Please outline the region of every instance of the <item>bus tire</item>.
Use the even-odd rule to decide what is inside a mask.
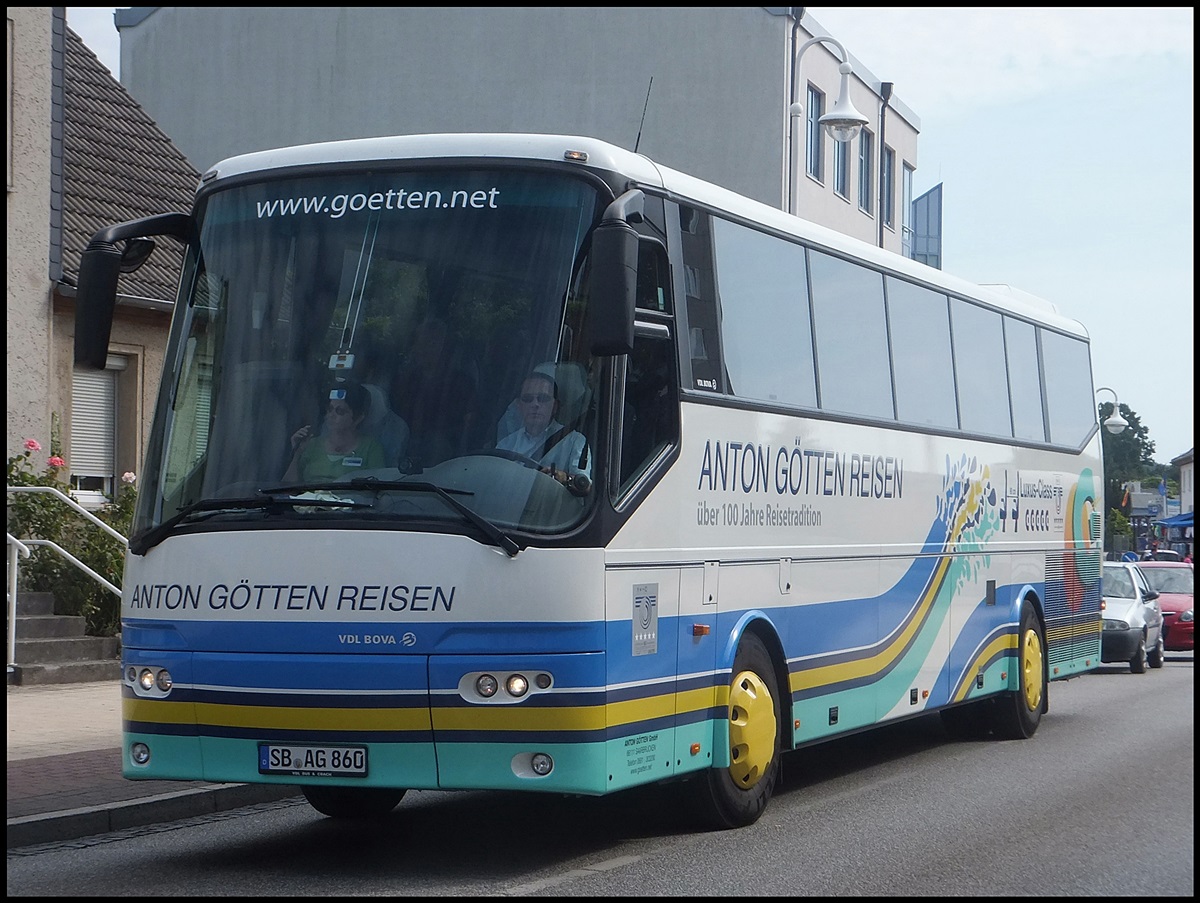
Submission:
[[[746,826],[756,822],[767,806],[778,779],[780,764],[780,701],[775,669],[764,643],[754,633],[746,633],[741,639],[733,665],[728,707],[730,754],[730,766],[709,769],[702,780],[689,783],[698,786],[693,797],[701,821],[708,827],[720,830]]]
[[[1022,602],[1018,640],[1018,664],[1019,685],[1017,690],[1003,695],[995,700],[992,728],[997,739],[1025,739],[1033,736],[1039,726],[1041,715],[1047,709],[1048,687],[1046,646],[1040,622],[1032,604],[1027,600]]]
[[[340,819],[371,818],[385,815],[392,811],[405,795],[406,789],[363,787],[324,786],[313,785],[300,788],[308,803],[319,812],[327,816]]]

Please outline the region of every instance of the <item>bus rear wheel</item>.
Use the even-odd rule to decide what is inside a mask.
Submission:
[[[333,818],[346,819],[379,817],[392,811],[405,795],[406,789],[330,786],[303,786],[302,791],[308,803],[320,813]]]
[[[1031,603],[1025,600],[1022,604],[1018,642],[1018,661],[1019,683],[1018,689],[996,700],[992,728],[998,739],[1025,739],[1033,736],[1039,726],[1041,716],[1047,708],[1048,685],[1047,678],[1046,646],[1038,617]]]
[[[1017,690],[980,700],[957,705],[940,711],[941,721],[948,735],[954,740],[1009,739],[1024,739],[1033,736],[1039,725],[1041,716],[1048,708],[1048,682],[1044,640],[1039,620],[1032,604],[1027,601],[1022,603],[1018,643],[1019,682]]]
[[[735,659],[728,703],[730,760],[728,766],[709,769],[697,788],[693,800],[699,817],[706,826],[717,829],[743,827],[755,822],[766,808],[778,779],[780,763],[779,729],[780,719],[780,697],[774,666],[763,641],[751,632],[742,637]]]

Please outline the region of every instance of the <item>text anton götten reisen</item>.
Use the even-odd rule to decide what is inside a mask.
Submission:
[[[132,590],[129,607],[135,610],[201,610],[247,612],[305,611],[362,612],[416,612],[451,611],[457,587],[436,585],[345,585],[335,588],[325,585],[301,584],[254,584],[242,581],[234,585],[216,584],[206,589],[205,584],[136,584]]]
[[[732,441],[723,443],[710,441],[705,443],[699,470],[697,490],[750,493],[774,493],[778,495],[837,496],[883,499],[901,498],[903,485],[903,460],[898,457],[783,446],[774,451],[771,446]]]

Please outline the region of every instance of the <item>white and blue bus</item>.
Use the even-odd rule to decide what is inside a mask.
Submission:
[[[124,775],[129,778],[297,784],[317,811],[339,818],[390,812],[408,789],[495,789],[594,795],[674,781],[708,826],[752,824],[770,801],[783,753],[860,730],[938,711],[952,737],[1030,737],[1048,708],[1049,683],[1093,670],[1100,660],[1101,459],[1088,338],[1083,326],[1028,295],[970,284],[590,138],[547,135],[455,133],[321,143],[232,157],[202,175],[193,208],[100,230],[80,265],[76,364],[104,365],[118,277],[144,261],[157,235],[181,239],[186,250],[126,566],[122,604]],[[525,454],[503,444],[541,406],[547,443]],[[317,465],[308,475],[291,466],[303,444]],[[546,466],[563,435],[572,451]]]

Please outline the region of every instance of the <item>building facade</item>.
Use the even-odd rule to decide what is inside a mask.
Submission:
[[[1180,513],[1190,513],[1194,511],[1194,448],[1190,448],[1186,452],[1171,459],[1170,463],[1178,467],[1180,474]]]
[[[123,277],[105,371],[74,369],[74,289],[82,252],[95,231],[110,224],[189,206],[199,174],[65,23],[65,7],[8,8],[9,64],[8,299],[8,457],[22,453],[26,439],[37,441],[43,451],[30,462],[38,470],[52,451],[67,460],[59,475],[85,504],[99,505],[115,491],[120,474],[138,471],[161,372],[163,351],[179,273],[179,250],[163,247],[138,271]]]
[[[8,82],[7,281],[6,345],[7,349],[7,456],[19,454],[26,437],[38,441],[49,453],[54,392],[50,354],[51,337],[49,216],[51,183],[52,59],[52,18],[49,8],[8,7],[7,19],[9,78]]]
[[[798,209],[803,217],[901,254],[917,154],[919,121],[900,96],[851,55],[850,99],[868,121],[859,139],[841,147],[814,125],[816,117],[832,108],[840,88],[839,51],[824,41],[806,49],[795,72],[795,54],[812,35],[828,35],[802,8],[724,7],[313,7],[139,7],[117,10],[122,83],[201,172],[227,156],[279,146],[348,138],[433,132],[548,132],[598,137],[763,202],[787,209],[792,139],[796,141]],[[802,134],[791,137],[788,111],[794,100],[805,106]]]

